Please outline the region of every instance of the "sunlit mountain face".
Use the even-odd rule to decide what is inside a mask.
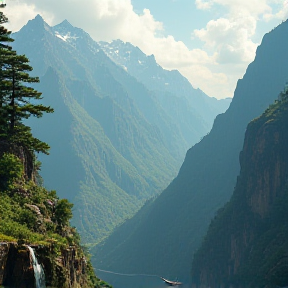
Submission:
[[[41,173],[47,186],[58,191],[61,197],[66,197],[74,203],[74,214],[73,223],[78,229],[85,243],[95,243],[105,236],[117,225],[133,215],[142,206],[144,201],[160,193],[175,176],[184,158],[186,150],[208,133],[212,123],[212,118],[207,118],[189,99],[188,91],[185,95],[171,93],[174,91],[154,89],[137,79],[104,53],[100,45],[81,29],[73,27],[67,20],[58,25],[51,27],[38,15],[14,35],[15,39],[14,46],[17,51],[28,56],[34,68],[33,74],[42,77],[39,90],[43,92],[44,100],[56,110],[53,116],[49,115],[40,120],[42,125],[31,122],[34,133],[51,145],[50,157],[40,157],[42,164]],[[199,92],[199,103],[207,107],[206,111],[224,111],[228,105],[221,102],[213,108],[213,103],[218,101]],[[175,74],[191,91],[191,98],[197,98],[197,94],[189,82],[177,72],[170,72],[161,68],[163,75]],[[153,59],[150,71],[155,66],[160,67]],[[219,108],[222,104],[223,110]]]

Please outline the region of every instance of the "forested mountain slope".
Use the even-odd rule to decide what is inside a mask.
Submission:
[[[41,119],[41,127],[31,122],[34,133],[51,144],[51,156],[47,158],[40,157],[43,164],[41,172],[48,187],[56,188],[60,195],[75,203],[74,223],[82,234],[85,242],[96,242],[108,233],[112,228],[137,211],[145,199],[157,194],[173,179],[188,147],[198,140],[210,130],[200,116],[194,117],[189,111],[183,112],[189,118],[191,114],[190,131],[196,131],[190,139],[191,143],[184,139],[180,122],[157,100],[158,95],[149,90],[121,67],[113,62],[90,37],[87,33],[65,21],[51,28],[39,15],[14,35],[16,41],[14,47],[20,53],[24,53],[30,58],[35,74],[42,76],[42,89],[48,105],[55,107],[55,114],[52,121],[48,116]]]
[[[193,287],[286,287],[288,283],[288,151],[288,95],[287,88],[278,101],[269,107],[261,117],[252,121],[248,126],[243,149],[240,156],[241,171],[232,198],[223,208],[218,211],[217,215],[211,224],[202,246],[196,254],[193,262],[192,275]]]
[[[107,233],[114,226],[139,208],[143,200],[156,194],[173,176],[180,161],[169,149],[159,128],[148,121],[135,103],[133,97],[146,97],[152,101],[148,91],[142,84],[138,94],[129,94],[125,88],[115,77],[138,85],[136,81],[124,71],[113,63],[99,48],[97,44],[83,31],[73,27],[66,21],[52,29],[38,16],[25,26],[15,36],[15,49],[31,57],[31,62],[35,68],[34,73],[43,74],[41,86],[45,101],[56,109],[53,119],[48,116],[40,120],[41,125],[30,122],[35,134],[51,144],[51,156],[46,158],[40,157],[43,162],[42,172],[46,186],[57,189],[62,197],[66,197],[75,204],[74,223],[79,229],[85,242],[93,242]],[[73,29],[74,33],[64,41],[59,35],[61,29]],[[150,108],[159,109],[155,105]],[[111,69],[116,76],[111,75]]]
[[[143,208],[145,212],[141,211],[132,219],[114,232],[103,244],[95,248],[94,264],[100,268],[125,273],[149,273],[161,275],[174,279],[178,277],[185,282],[190,281],[191,262],[194,253],[200,244],[216,211],[228,201],[233,191],[239,171],[239,154],[243,146],[244,134],[248,123],[254,118],[259,116],[275,98],[282,89],[287,79],[288,71],[288,52],[286,48],[288,44],[288,22],[286,21],[264,36],[262,43],[258,48],[255,60],[249,66],[243,78],[238,81],[232,102],[226,113],[217,116],[211,131],[202,141],[191,148],[188,152],[178,175],[154,202]],[[108,274],[104,276],[115,284],[120,279]]]

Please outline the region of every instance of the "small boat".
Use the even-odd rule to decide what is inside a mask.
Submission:
[[[177,281],[171,281],[166,279],[162,277],[160,277],[164,282],[170,286],[177,286],[182,285],[182,283]]]

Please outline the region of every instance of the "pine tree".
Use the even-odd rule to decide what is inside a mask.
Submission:
[[[12,144],[20,145],[33,152],[42,152],[48,154],[49,145],[32,136],[30,127],[23,124],[23,120],[27,119],[31,116],[42,117],[43,113],[50,113],[54,111],[51,107],[40,104],[35,104],[42,98],[40,93],[32,87],[26,85],[32,83],[39,83],[39,77],[32,77],[28,74],[33,69],[29,64],[28,58],[24,55],[17,55],[17,53],[6,43],[14,41],[10,36],[11,32],[1,25],[0,28],[0,67],[1,65],[0,77],[0,137]],[[4,14],[0,11],[0,24],[6,23],[8,21]]]
[[[39,82],[39,78],[29,76],[28,71],[32,71],[32,67],[28,63],[29,61],[27,57],[23,55],[13,55],[8,57],[7,58],[6,68],[3,73],[5,80],[5,84],[7,95],[6,101],[10,102],[9,103],[7,108],[8,112],[9,133],[13,134],[16,127],[18,123],[22,122],[23,119],[27,119],[31,116],[41,117],[44,112],[50,113],[54,111],[50,107],[44,106],[41,104],[38,105],[30,103],[33,98],[33,101],[41,99],[41,93],[37,91],[32,87],[29,87],[23,84],[31,83],[35,83]]]
[[[0,48],[7,48],[11,50],[11,46],[10,48],[7,44],[3,44],[2,42],[11,42],[15,41],[13,39],[9,37],[11,33],[11,31],[9,31],[3,26],[1,25],[8,22],[8,18],[2,13],[4,12],[0,12],[0,44]]]
[[[4,102],[6,102],[4,100],[6,96],[6,90],[3,73],[5,71],[6,67],[7,57],[12,54],[16,55],[16,54],[8,44],[9,42],[13,42],[14,40],[10,37],[11,31],[9,31],[3,26],[1,25],[8,22],[8,18],[2,13],[4,12],[0,12],[0,66],[1,67],[0,74],[0,137],[5,135],[7,134],[6,127],[6,115],[4,107],[5,106]]]

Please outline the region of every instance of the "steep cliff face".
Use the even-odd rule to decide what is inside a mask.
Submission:
[[[217,210],[225,204],[231,197],[240,170],[239,163],[239,154],[243,146],[245,130],[249,122],[260,115],[275,99],[287,81],[288,69],[288,52],[286,48],[288,44],[288,20],[263,37],[262,43],[257,50],[255,61],[249,65],[243,79],[239,80],[229,109],[223,114],[217,116],[211,132],[189,150],[178,175],[171,183],[149,207],[144,207],[134,218],[115,230],[102,246],[98,245],[95,249],[95,266],[102,269],[127,273],[146,273],[166,275],[172,279],[178,277],[184,282],[190,281],[191,260],[195,252],[199,247],[211,221]],[[107,281],[116,287],[116,275],[105,275]],[[145,217],[141,216],[145,211]]]
[[[243,150],[240,155],[241,171],[231,201],[222,208],[210,225],[209,230],[201,248],[194,257],[192,272],[193,287],[279,287],[288,285],[288,165],[288,100],[286,92],[286,98],[270,106],[260,118],[256,119],[249,124],[246,133]]]
[[[22,288],[35,287],[34,271],[30,257],[29,250],[25,247],[20,247],[16,244],[10,243],[0,243],[0,252],[1,250],[0,259],[1,264],[0,271],[1,277],[0,281],[0,285],[3,285],[9,287],[20,287]]]
[[[22,146],[12,145],[7,143],[7,141],[1,140],[0,143],[0,157],[2,157],[4,153],[12,153],[18,157],[21,161],[23,164],[24,171],[25,173],[25,177],[30,180],[35,179],[34,162],[35,159],[32,153],[26,149]]]
[[[38,175],[35,163],[35,157],[32,153],[20,146],[7,145],[1,142],[0,151],[0,286],[18,288],[37,288],[34,274],[36,270],[35,254],[46,275],[46,286],[53,288],[86,288],[91,287],[95,288],[106,287],[106,283],[96,277],[90,262],[86,260],[85,255],[80,245],[80,238],[75,229],[70,226],[69,221],[72,215],[71,209],[73,205],[65,199],[59,199],[55,191],[49,191],[35,183],[33,175]],[[26,169],[31,163],[31,168]]]
[[[72,247],[65,249],[61,249],[61,251],[57,251],[50,246],[34,246],[38,260],[40,265],[42,265],[45,273],[46,286],[58,288],[63,287],[67,288],[92,287],[98,287],[95,283],[91,282],[89,275],[91,275],[91,268],[85,258],[76,247]],[[33,267],[32,256],[27,246],[9,242],[4,243],[0,243],[0,285],[17,288],[35,288],[35,279]]]

